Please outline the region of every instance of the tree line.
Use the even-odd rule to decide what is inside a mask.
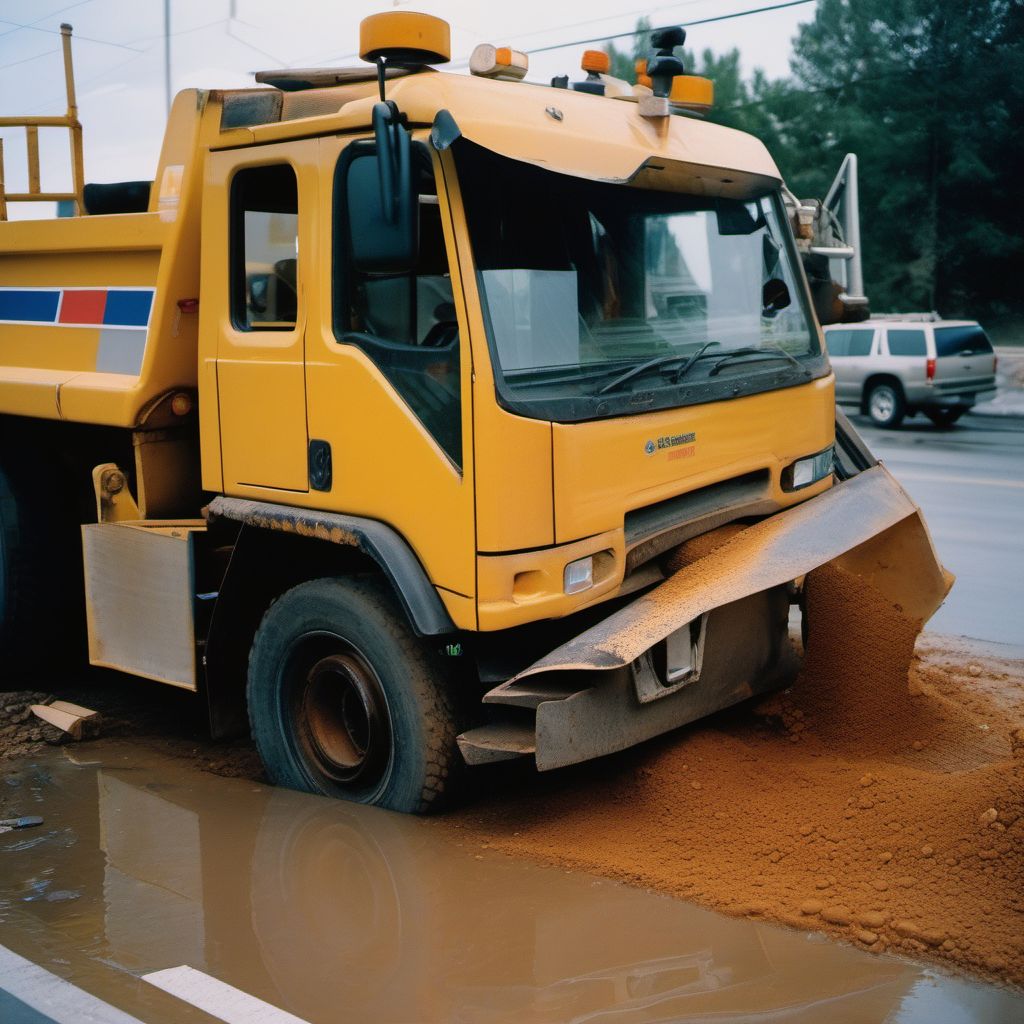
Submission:
[[[722,54],[685,52],[686,71],[713,79],[716,104],[708,119],[754,134],[766,143],[791,190],[803,198],[822,198],[846,152],[859,155],[864,284],[874,312],[939,311],[943,316],[979,319],[1001,340],[1024,339],[1024,8],[1023,0],[819,0],[813,20],[801,25],[793,42],[790,76],[772,80],[759,69],[744,78],[737,49]],[[639,21],[631,52],[608,45],[613,74],[633,81],[635,59],[648,54],[650,22]]]

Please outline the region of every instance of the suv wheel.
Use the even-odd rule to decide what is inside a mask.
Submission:
[[[966,410],[962,408],[935,408],[925,410],[927,416],[935,426],[942,428],[950,427],[958,421]]]
[[[891,429],[899,426],[906,415],[906,404],[902,391],[897,384],[886,382],[875,383],[868,394],[866,404],[868,413],[872,421],[878,426]]]

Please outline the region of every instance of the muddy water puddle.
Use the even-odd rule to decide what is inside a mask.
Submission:
[[[1010,992],[951,977],[902,960],[870,955],[811,935],[733,918],[604,880],[512,860],[414,819],[202,773],[131,745],[102,741],[65,753],[52,749],[5,771],[0,788],[0,815],[39,814],[43,827],[0,835],[0,944],[149,1024],[213,1020],[198,1009],[139,980],[145,973],[187,965],[311,1023],[348,1021],[568,1022],[673,1021],[693,1018],[857,1021],[987,1021],[1023,1019],[1024,1000]]]

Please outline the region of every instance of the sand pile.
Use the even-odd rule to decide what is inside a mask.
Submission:
[[[808,597],[814,629],[801,678],[791,689],[755,705],[738,708],[612,760],[518,782],[447,821],[473,832],[484,846],[657,889],[740,915],[752,915],[829,933],[875,951],[886,950],[945,961],[987,976],[1024,984],[1024,698],[1020,663],[965,661],[933,647],[925,660],[914,660],[915,627],[857,581],[832,569],[812,574]]]

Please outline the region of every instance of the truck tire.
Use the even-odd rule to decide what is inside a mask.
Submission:
[[[934,425],[941,428],[947,428],[952,426],[959,420],[966,410],[962,408],[930,408],[925,410],[925,414]]]
[[[0,464],[0,666],[0,680],[13,682],[12,677],[29,666],[29,658],[40,651],[36,643],[48,635],[47,650],[53,650],[53,616],[46,603],[44,590],[53,556],[47,545],[46,510],[30,499],[31,488],[19,485],[19,478],[9,465]]]
[[[442,678],[440,660],[415,637],[385,584],[372,576],[316,579],[291,588],[269,607],[256,633],[250,653],[247,694],[251,731],[269,777],[275,784],[409,813],[425,813],[439,806],[464,766],[456,742],[456,718]]]
[[[891,429],[898,427],[906,416],[906,402],[901,388],[895,382],[881,381],[872,386],[866,398],[867,411],[873,423],[882,428]]]

